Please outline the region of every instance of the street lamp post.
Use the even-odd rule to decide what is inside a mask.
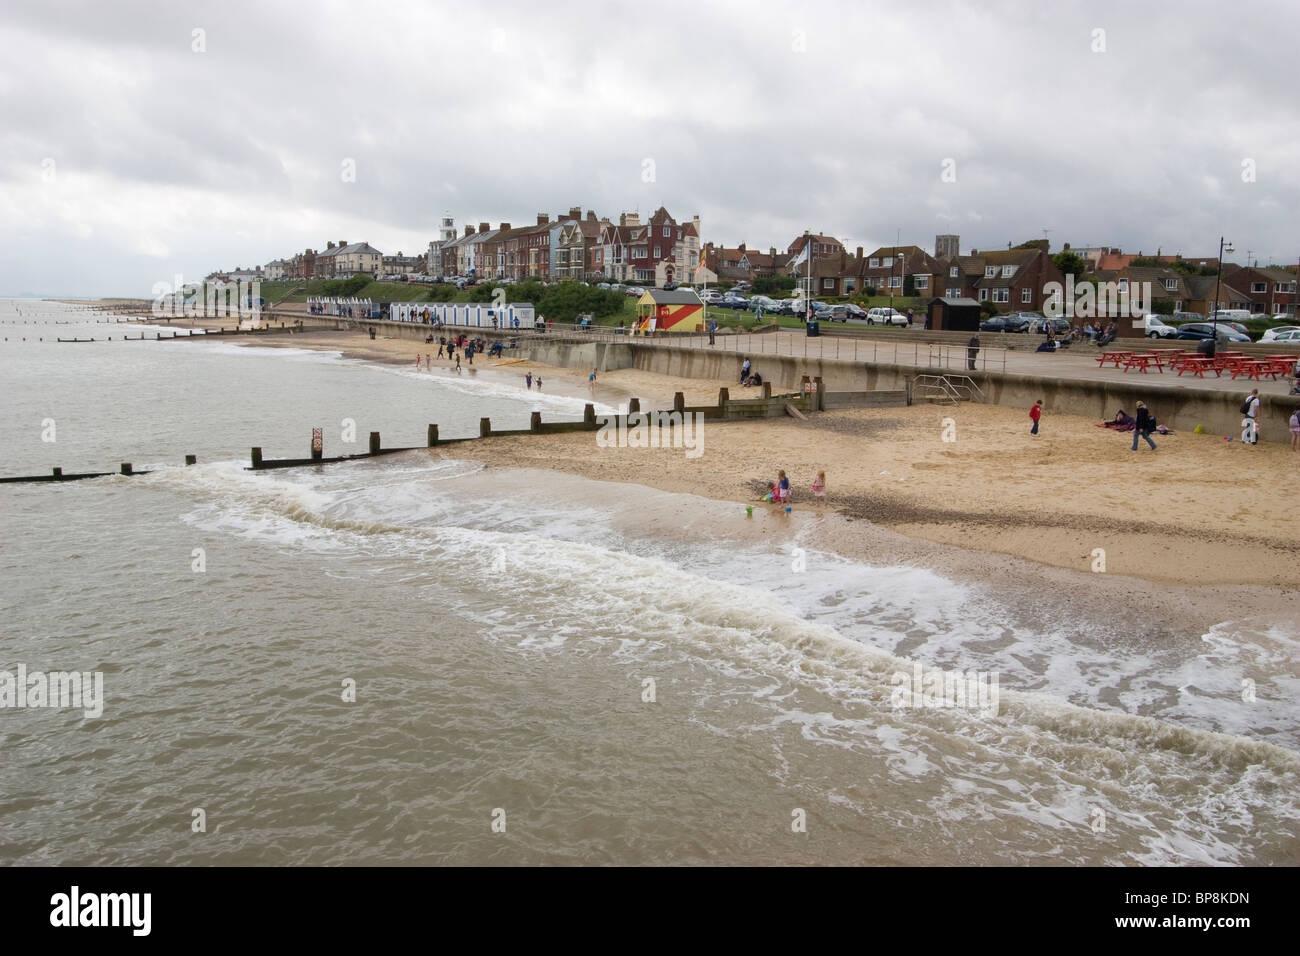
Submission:
[[[1220,305],[1219,299],[1222,268],[1222,259],[1224,251],[1232,252],[1233,248],[1230,242],[1225,245],[1225,240],[1221,236],[1216,274],[1216,284],[1215,299],[1213,304],[1212,323],[1212,333],[1213,341],[1217,342],[1217,315]]]

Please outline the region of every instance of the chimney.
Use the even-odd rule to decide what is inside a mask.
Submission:
[[[548,214],[544,212],[539,212],[537,215],[537,225],[540,226],[548,224],[549,220]]]
[[[597,219],[596,215],[594,210],[589,210],[587,214],[587,219],[591,221],[596,221]]]
[[[340,240],[337,244],[337,248],[344,248],[347,244],[346,240]]]
[[[465,227],[465,235],[468,236],[474,234],[475,230],[474,226],[467,224]]]
[[[738,251],[743,254],[746,250],[746,244],[742,241],[738,247]]]
[[[856,253],[856,257],[859,259],[863,258],[863,254],[864,252],[863,247],[857,247]]]
[[[582,219],[582,210],[580,206],[578,207],[571,207],[568,214],[571,219]]]
[[[507,222],[502,222],[500,225],[500,230],[504,232],[512,228],[511,224]]]
[[[479,232],[486,232],[490,231],[490,224],[486,222],[481,222],[479,225]]]
[[[619,224],[621,228],[627,224],[627,217],[626,213],[620,213],[619,220]]]
[[[334,247],[334,242],[332,241],[327,241],[327,250],[335,248]]]

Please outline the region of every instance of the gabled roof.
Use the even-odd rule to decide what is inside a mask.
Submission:
[[[639,298],[638,302],[650,301],[657,305],[690,304],[702,305],[702,301],[694,291],[689,289],[665,290],[650,288]]]

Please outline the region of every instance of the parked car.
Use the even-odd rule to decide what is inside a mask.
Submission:
[[[879,307],[868,310],[866,320],[868,324],[877,324],[909,326],[907,316],[889,307]]]
[[[756,311],[761,307],[765,313],[779,313],[780,305],[778,301],[762,295],[756,295],[751,297],[746,307],[749,311]]]
[[[748,304],[748,299],[741,295],[729,292],[725,295],[719,304],[723,307],[740,310],[745,310]]]
[[[1211,313],[1207,318],[1211,321],[1217,320],[1220,324],[1226,321],[1244,322],[1250,319],[1250,314],[1248,310],[1240,309],[1228,309],[1226,310],[1217,310]]]
[[[1282,340],[1290,341],[1290,339],[1282,339],[1281,336],[1285,333],[1296,331],[1300,331],[1300,326],[1280,326],[1266,330],[1258,342],[1263,343]]]
[[[1055,336],[1059,338],[1070,335],[1072,328],[1070,321],[1062,317],[1054,318],[1041,318],[1037,320],[1037,326],[1032,330],[1040,334],[1046,335],[1049,330]]]
[[[1199,313],[1191,312],[1179,311],[1172,314],[1172,324],[1179,326],[1184,323],[1191,322],[1204,322],[1206,317]]]
[[[717,304],[721,302],[723,298],[722,294],[714,290],[709,290],[701,294],[701,300],[707,304]]]
[[[1176,337],[1178,329],[1174,326],[1166,324],[1158,315],[1147,315],[1144,319],[1144,334],[1150,338],[1172,338]]]
[[[1004,316],[1007,332],[1027,333],[1040,330],[1035,329],[1035,323],[1042,319],[1035,314],[1031,313],[1010,313]]]
[[[1185,323],[1179,327],[1178,332],[1175,338],[1179,340],[1207,340],[1215,337],[1214,327],[1209,323]],[[1250,338],[1234,329],[1226,323],[1220,322],[1217,326],[1217,341],[1236,342],[1251,342]]]
[[[671,281],[666,281],[663,286],[663,291],[670,291],[674,290],[678,288],[678,283]]]
[[[1268,332],[1277,333],[1273,339],[1267,339],[1261,338],[1261,342],[1267,341],[1294,346],[1300,344],[1300,328],[1294,328],[1287,330],[1272,329]]]
[[[1006,316],[996,315],[980,323],[979,328],[980,332],[1010,332],[1017,331],[1011,316]]]
[[[638,298],[646,291],[642,288],[629,286],[623,290],[625,295],[628,297],[633,297]]]

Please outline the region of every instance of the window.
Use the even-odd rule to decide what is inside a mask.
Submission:
[[[682,231],[679,229],[677,232],[676,238],[680,241],[682,238]]]
[[[1015,266],[1009,265],[1004,265],[1002,268],[1002,278],[1011,278],[1015,271]]]
[[[1252,293],[1262,293],[1266,292],[1267,286],[1266,282],[1253,282],[1251,290]]]
[[[914,277],[914,285],[917,290],[928,290],[929,275],[919,275]]]
[[[985,278],[992,278],[996,276],[997,272],[997,266],[986,266],[985,271]]]
[[[1164,281],[1164,286],[1167,291],[1177,291],[1178,280],[1174,278],[1166,278]]]
[[[1005,288],[995,288],[993,291],[993,301],[996,303],[1009,303],[1009,289],[1004,287]]]
[[[662,233],[663,237],[671,237],[671,231],[670,227],[664,226],[662,229]]]
[[[899,288],[901,285],[901,279],[897,276],[889,276],[889,288]]]
[[[1117,290],[1122,293],[1127,293],[1128,291],[1129,280],[1126,278],[1120,278],[1117,283]]]
[[[987,301],[989,296],[988,294],[989,290],[986,288],[981,288],[978,295],[979,301]]]
[[[657,246],[654,249],[654,255],[656,259],[661,258],[661,247]]]
[[[1285,283],[1279,282],[1275,284],[1275,292],[1282,293],[1288,291],[1286,287],[1288,285]]]
[[[828,290],[834,288],[834,279],[829,277],[825,277],[822,281],[822,288]]]
[[[1021,300],[1022,304],[1031,304],[1033,292],[1031,287],[1026,287],[1021,290]]]
[[[879,268],[879,257],[873,257],[869,259],[869,268]]]
[[[959,275],[959,268],[956,266],[952,266],[949,271],[949,278],[957,278]]]
[[[844,280],[843,292],[847,294],[853,291],[856,286],[856,279],[849,278]]]

